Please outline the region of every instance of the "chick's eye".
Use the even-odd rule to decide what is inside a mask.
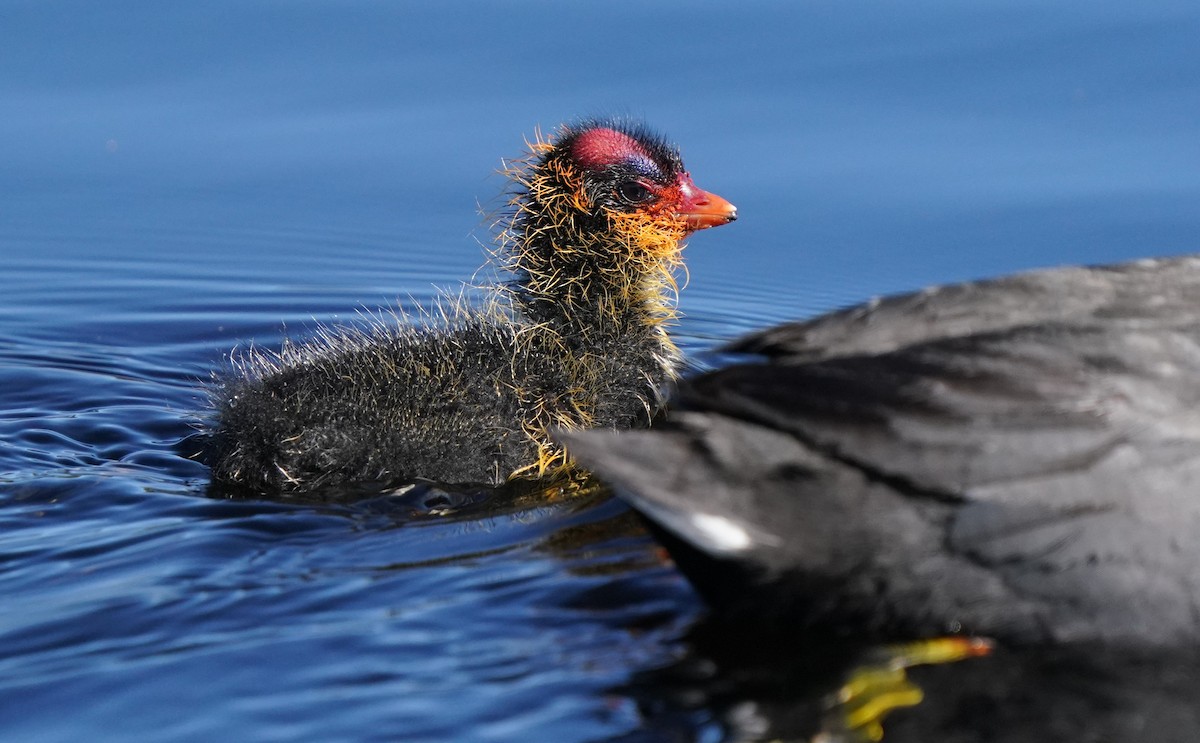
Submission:
[[[654,193],[642,183],[635,181],[627,181],[619,185],[617,191],[621,199],[628,203],[635,204],[643,203],[650,200],[654,197]]]

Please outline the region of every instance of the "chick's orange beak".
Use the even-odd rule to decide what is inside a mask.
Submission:
[[[689,231],[695,231],[715,226],[724,225],[737,219],[737,211],[735,206],[720,196],[703,190],[695,186],[689,174],[683,173],[679,180],[680,202],[675,214],[684,219]]]

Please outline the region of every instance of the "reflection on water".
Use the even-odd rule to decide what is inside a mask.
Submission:
[[[696,597],[621,503],[589,489],[510,495],[423,487],[400,493],[344,493],[323,503],[209,498],[207,470],[179,449],[203,416],[203,385],[232,348],[302,336],[318,323],[354,322],[362,309],[421,306],[474,274],[489,238],[485,213],[501,199],[500,157],[522,152],[520,137],[578,115],[631,111],[678,140],[695,180],[739,205],[739,223],[692,239],[678,342],[693,358],[750,329],[893,290],[1047,264],[1107,261],[1200,247],[1200,58],[1194,52],[1200,9],[1188,1],[1143,3],[803,4],[648,6],[624,1],[595,6],[263,4],[144,5],[9,2],[0,25],[0,269],[0,682],[0,729],[5,740],[160,740],[657,741],[811,737],[860,649],[801,647],[704,624]],[[1026,655],[1002,648],[993,657],[910,670],[926,701],[886,717],[887,740],[1183,740],[1195,728],[1196,670],[1181,659],[1130,662],[1096,654]]]

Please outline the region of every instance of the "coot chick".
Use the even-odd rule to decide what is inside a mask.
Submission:
[[[612,483],[662,534],[677,564],[715,608],[729,616],[795,631],[820,627],[871,639],[894,639],[962,631],[1025,644],[1087,642],[1135,647],[1196,645],[1200,637],[1200,256],[1091,268],[1062,268],[892,297],[752,335],[730,349],[760,357],[681,383],[666,421],[643,433],[566,432],[561,437],[579,462]]]
[[[237,372],[218,382],[212,395],[215,416],[209,461],[215,483],[258,491],[299,492],[346,483],[426,479],[449,483],[500,484],[512,477],[545,473],[565,465],[564,451],[547,436],[547,428],[623,428],[646,424],[660,406],[662,386],[674,376],[679,354],[665,330],[675,315],[675,271],[681,264],[682,241],[690,232],[735,220],[737,210],[725,200],[695,186],[675,147],[639,124],[614,120],[595,120],[563,127],[548,141],[536,140],[528,156],[507,170],[514,192],[498,238],[497,257],[514,276],[484,308],[454,308],[443,325],[422,327],[380,321],[367,330],[325,330],[307,344],[285,344],[278,353],[252,352],[235,361]]]

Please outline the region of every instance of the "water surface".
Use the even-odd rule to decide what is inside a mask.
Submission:
[[[495,172],[535,131],[584,114],[640,115],[679,142],[696,182],[739,205],[740,222],[693,238],[678,341],[694,358],[745,331],[889,292],[1040,266],[1181,253],[1200,249],[1200,7],[1162,0],[1147,3],[802,3],[572,6],[562,4],[419,6],[315,2],[195,5],[10,2],[0,13],[0,360],[0,732],[10,740],[726,740],[745,734],[750,691],[706,638],[702,606],[621,504],[603,495],[533,504],[473,503],[449,519],[420,494],[345,504],[233,502],[206,497],[207,471],[177,450],[204,410],[202,386],[232,348],[301,336],[318,323],[352,322],[363,308],[421,305],[475,273],[504,181]],[[808,724],[830,686],[814,669],[772,687]],[[984,738],[990,722],[927,704],[961,740]],[[678,695],[677,670],[704,683]],[[898,712],[896,735],[923,733]],[[1033,682],[1025,669],[994,677]]]

